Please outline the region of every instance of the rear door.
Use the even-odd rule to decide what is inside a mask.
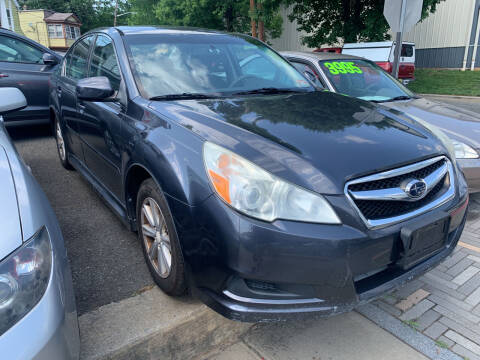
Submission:
[[[83,38],[74,44],[65,57],[61,74],[61,81],[58,81],[56,90],[58,95],[60,107],[60,115],[67,127],[66,135],[70,150],[79,161],[84,162],[83,150],[79,134],[79,123],[80,119],[77,110],[76,85],[79,80],[88,76],[88,59],[92,42],[93,44],[94,35],[90,35]]]
[[[35,121],[49,121],[49,116],[48,91],[49,87],[48,82],[50,76],[55,66],[48,66],[44,64],[42,59],[44,50],[29,43],[15,36],[2,33],[0,35],[0,87],[17,87],[23,92],[27,100],[27,107],[23,110],[11,113],[4,116],[6,122],[20,121],[24,120]]]
[[[106,188],[121,202],[122,197],[121,188],[122,180],[121,169],[120,133],[125,110],[118,101],[97,102],[77,100],[78,112],[81,120],[79,124],[79,132],[82,140],[86,165],[96,178]],[[109,79],[112,87],[117,95],[122,81],[112,38],[100,33],[96,39],[91,55],[89,77],[104,76]]]

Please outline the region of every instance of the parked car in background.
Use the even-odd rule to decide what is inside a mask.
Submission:
[[[182,294],[188,285],[207,305],[231,319],[253,321],[304,315],[332,315],[349,310],[421,274],[451,254],[461,234],[465,222],[468,197],[466,181],[458,169],[448,139],[409,118],[357,99],[317,90],[293,66],[265,44],[249,36],[194,29],[145,27],[119,27],[88,32],[71,47],[51,81],[50,98],[55,120],[59,159],[64,167],[77,169],[97,190],[131,230],[137,231],[150,272],[159,287],[172,296]]]
[[[387,41],[383,42],[353,43],[344,44],[341,54],[359,56],[371,60],[381,67],[389,73],[392,73],[393,69],[395,45],[395,41]],[[415,62],[415,43],[403,42],[400,57],[400,61],[398,77],[400,79],[405,83],[414,80]]]
[[[318,48],[313,51],[315,52],[319,52],[336,53],[340,53],[342,52],[342,48],[340,47],[326,47],[322,48]]]
[[[55,52],[34,41],[9,30],[4,29],[0,29],[0,87],[15,87],[21,90],[27,99],[27,107],[19,111],[12,112],[4,116],[5,126],[10,126],[43,123],[48,123],[50,119],[48,101],[48,86],[49,77],[56,67],[62,57]]]
[[[303,73],[318,86],[336,92],[380,104],[394,110],[400,111],[419,121],[425,121],[439,128],[449,136],[453,143],[457,160],[465,174],[469,185],[470,192],[480,192],[480,115],[470,111],[447,104],[442,104],[419,97],[372,62],[362,58],[346,55],[322,53],[294,52],[283,52],[282,55],[290,61],[297,69]]]
[[[41,360],[64,359],[79,359],[79,336],[76,309],[71,274],[63,239],[56,217],[43,192],[27,167],[20,158],[6,131],[2,120],[0,120],[0,182],[1,186],[0,225],[2,232],[0,243],[0,353],[3,359],[32,359]],[[0,90],[0,115],[26,107],[25,96],[16,88],[2,88]]]

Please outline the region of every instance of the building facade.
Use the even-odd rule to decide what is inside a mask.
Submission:
[[[404,35],[403,41],[414,42],[416,46],[416,66],[434,68],[471,68],[473,63],[476,68],[480,67],[480,0],[445,0],[438,4],[436,12],[414,26],[412,30]],[[288,20],[289,9],[282,9],[283,21],[283,32],[280,38],[271,41],[274,48],[278,50],[310,51],[314,49],[302,45],[301,40],[306,34],[297,30],[297,24]]]
[[[46,10],[21,10],[19,13],[20,27],[24,35],[35,41],[54,50],[64,51],[68,49],[80,35],[80,29],[81,23],[77,16],[72,13],[62,13]]]
[[[0,27],[14,31],[19,32],[17,33],[23,34],[20,27],[19,16],[19,3],[15,0],[0,0]]]
[[[403,40],[416,43],[416,66],[420,67],[439,68],[471,68],[473,63],[475,67],[480,67],[480,56],[478,52],[480,41],[479,37],[480,27],[479,17],[480,7],[480,0],[447,0],[438,4],[437,11],[421,22],[416,25],[412,30],[404,35]]]

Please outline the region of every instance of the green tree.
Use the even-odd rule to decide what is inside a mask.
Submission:
[[[129,0],[131,7],[130,11],[133,13],[128,16],[128,25],[154,25],[159,24],[155,14],[155,6],[159,0]]]
[[[19,4],[22,8],[25,4],[28,9],[44,9],[59,12],[72,12],[79,18],[82,24],[81,31],[85,32],[94,28],[98,27],[113,26],[114,11],[115,3],[113,0],[20,0]],[[121,14],[129,11],[129,3],[125,0],[119,0],[118,4],[119,8],[118,13]],[[127,24],[127,17],[119,17],[117,20],[117,24]]]
[[[233,32],[248,33],[250,30],[250,25],[249,0],[225,0],[221,1],[215,0],[131,0],[131,10],[134,14],[129,18],[129,24],[134,25],[163,25],[199,27]],[[267,36],[270,38],[278,37],[281,33],[282,23],[282,19],[279,13],[279,7],[282,0],[260,0],[263,6],[262,13],[254,16],[262,16],[264,20]]]
[[[304,31],[308,34],[303,38],[302,42],[309,47],[318,47],[324,44],[335,44],[341,41],[347,42],[370,41],[377,41],[388,40],[390,37],[388,33],[389,26],[383,15],[384,4],[384,0],[285,0],[284,2],[287,6],[291,6],[291,11],[288,18],[292,21],[296,20],[298,24],[298,30]],[[434,12],[438,3],[445,0],[424,0],[423,4],[422,19],[426,18],[429,14]]]

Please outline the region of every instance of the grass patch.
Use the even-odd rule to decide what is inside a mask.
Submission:
[[[417,319],[415,319],[413,320],[403,321],[404,323],[410,327],[415,330],[418,330],[419,324],[418,325]]]
[[[387,293],[389,294],[385,294],[383,297],[383,298],[388,299],[396,300],[398,301],[399,299],[397,295],[392,293]]]
[[[416,80],[408,84],[408,88],[417,93],[422,94],[434,94],[455,95],[480,96],[480,71],[467,71],[463,72],[459,70],[444,70],[422,69],[415,69],[415,76]]]
[[[437,346],[441,348],[446,349],[448,348],[448,345],[444,342],[440,340],[436,340],[435,342]]]

